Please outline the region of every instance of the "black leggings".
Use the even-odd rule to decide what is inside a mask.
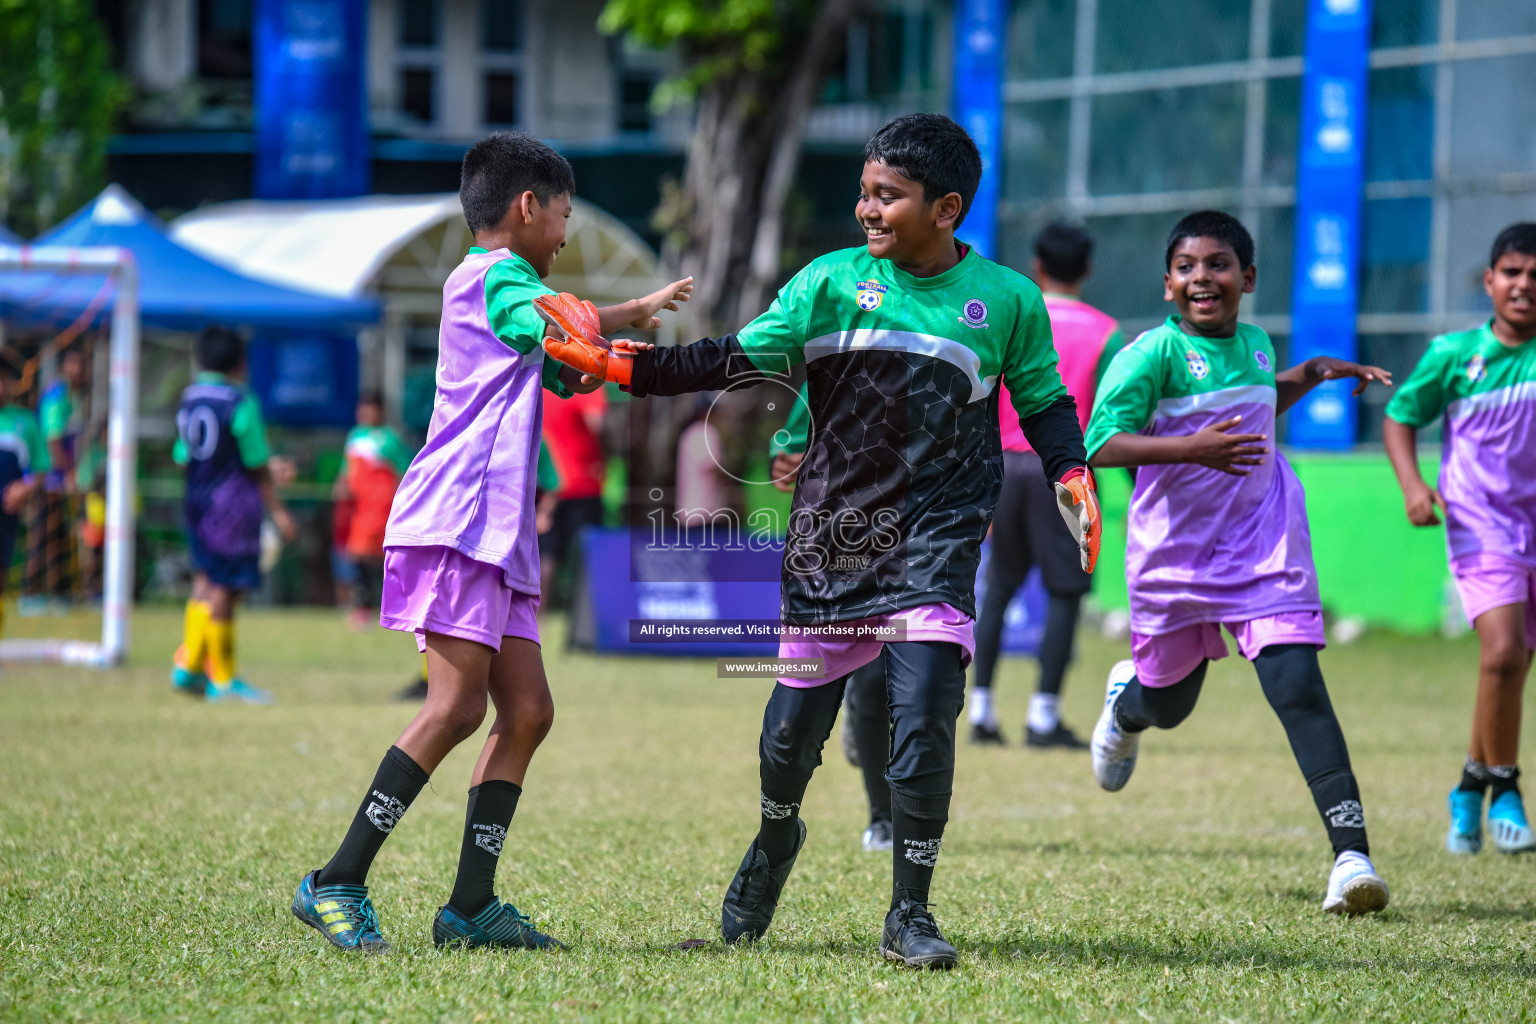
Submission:
[[[1316,648],[1306,644],[1280,644],[1266,647],[1252,660],[1265,696],[1284,727],[1296,760],[1328,830],[1336,854],[1347,849],[1368,853],[1362,808],[1343,733],[1334,712],[1318,662]],[[1203,661],[1184,679],[1168,687],[1146,687],[1134,678],[1116,702],[1115,713],[1116,725],[1125,732],[1139,732],[1149,728],[1171,729],[1183,722],[1195,708],[1209,662]]]
[[[869,805],[871,822],[891,820],[891,804],[890,789],[885,777],[891,746],[890,711],[887,697],[884,658],[879,657],[851,673],[847,683],[843,713],[849,715]]]

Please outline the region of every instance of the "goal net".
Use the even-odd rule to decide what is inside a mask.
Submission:
[[[15,274],[109,276],[113,286],[109,349],[110,367],[108,396],[106,510],[103,574],[102,632],[99,642],[61,639],[0,639],[0,661],[43,661],[106,667],[123,663],[128,651],[133,590],[137,448],[137,411],[140,339],[137,266],[130,251],[116,247],[0,246],[0,273]]]

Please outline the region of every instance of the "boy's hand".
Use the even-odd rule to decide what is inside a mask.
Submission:
[[[653,343],[621,338],[612,340],[610,344],[612,353],[628,356],[639,353],[654,350],[655,346]],[[570,385],[581,393],[588,393],[593,390],[603,382],[601,378],[583,373],[580,377],[580,387]]]
[[[291,543],[298,537],[298,529],[291,515],[285,507],[277,506],[271,510],[270,514],[274,523],[277,527],[285,543]]]
[[[1352,377],[1360,380],[1359,385],[1352,391],[1352,395],[1358,396],[1364,392],[1372,381],[1378,382],[1387,387],[1393,386],[1391,373],[1383,368],[1327,357],[1318,357],[1308,362],[1308,376],[1318,382]]]
[[[679,309],[678,303],[690,301],[694,278],[689,277],[672,283],[659,290],[636,300],[637,315],[627,325],[637,329],[655,330],[661,326],[661,320],[655,314],[664,309],[674,311]]]
[[[1408,518],[1413,525],[1422,527],[1440,525],[1441,519],[1436,513],[1437,508],[1443,513],[1445,509],[1444,499],[1437,490],[1421,482],[1417,487],[1410,487],[1405,493],[1405,507]]]
[[[1092,573],[1100,550],[1102,526],[1100,509],[1093,475],[1087,467],[1078,466],[1067,472],[1055,486],[1059,510],[1080,550],[1081,566],[1085,572]]]
[[[32,485],[26,480],[16,480],[6,487],[0,499],[0,507],[5,512],[11,514],[19,514],[32,491]]]
[[[804,457],[804,453],[781,453],[773,457],[770,470],[771,481],[775,488],[786,493],[793,492],[797,481],[798,471]]]
[[[1263,434],[1234,434],[1229,432],[1242,421],[1239,415],[1226,420],[1210,425],[1187,438],[1188,455],[1186,461],[1232,475],[1247,476],[1249,471],[1238,467],[1262,464],[1269,450],[1261,443],[1268,439]]]

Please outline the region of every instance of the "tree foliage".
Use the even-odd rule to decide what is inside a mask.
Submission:
[[[127,88],[111,69],[108,43],[90,0],[0,0],[0,219],[25,237],[32,237],[91,197],[101,187],[107,143],[118,108],[127,99]]]

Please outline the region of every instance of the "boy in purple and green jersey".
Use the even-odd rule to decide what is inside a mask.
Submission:
[[[1536,645],[1536,222],[1507,227],[1494,242],[1483,282],[1496,310],[1489,322],[1478,328],[1438,337],[1387,407],[1383,438],[1403,492],[1409,520],[1417,526],[1438,525],[1437,505],[1446,517],[1449,564],[1467,617],[1478,634],[1481,658],[1470,748],[1460,785],[1448,796],[1451,822],[1445,845],[1452,854],[1475,854],[1481,849],[1483,805],[1491,790],[1488,822],[1497,850],[1508,853],[1536,851],[1536,835],[1529,825],[1517,781],[1522,695]],[[1416,433],[1444,415],[1443,448],[1438,492],[1424,483],[1417,462]]]
[[[1085,442],[1093,466],[1138,466],[1129,512],[1126,570],[1131,608],[1132,658],[1110,671],[1105,704],[1091,743],[1094,773],[1103,789],[1119,791],[1131,777],[1144,729],[1177,727],[1194,709],[1209,661],[1226,657],[1223,625],[1256,669],[1266,698],[1281,720],[1336,854],[1323,909],[1349,915],[1384,909],[1389,893],[1370,862],[1362,805],[1343,735],[1330,703],[1316,654],[1326,643],[1302,487],[1284,457],[1265,442],[1275,436],[1276,418],[1322,380],[1345,377],[1391,382],[1384,370],[1323,358],[1276,373],[1274,348],[1263,330],[1238,321],[1241,295],[1254,289],[1253,242],[1243,225],[1227,214],[1207,210],[1182,219],[1169,236],[1164,299],[1175,302],[1179,313],[1141,336],[1115,356],[1100,388]]]
[[[564,397],[580,386],[578,374],[544,358],[545,324],[534,311],[533,299],[550,291],[542,284],[565,240],[575,180],[569,163],[552,148],[524,133],[502,131],[473,145],[463,159],[460,196],[475,244],[444,284],[434,408],[424,447],[409,464],[396,492],[384,536],[385,568],[380,624],[414,634],[428,661],[425,704],[382,760],[339,847],[326,866],[303,877],[291,905],[293,914],[339,948],[367,952],[386,948],[365,881],[375,855],[444,756],[476,732],[491,704],[496,716],[472,775],[458,868],[452,892],[431,925],[437,946],[554,949],[561,944],[534,928],[514,907],[495,898],[494,875],[508,835],[529,762],[553,722],[553,706],[541,659],[537,617],[540,582],[534,500],[540,449],[543,389]],[[653,314],[686,299],[691,283],[682,280],[646,297],[598,311],[605,330],[660,326]]]
[[[868,140],[856,213],[869,244],[819,257],[785,285],[767,311],[736,334],[634,356],[629,390],[637,396],[722,389],[754,378],[782,380],[794,363],[807,364],[808,443],[794,492],[781,579],[781,619],[792,626],[894,622],[906,631],[899,641],[784,638],[781,658],[825,660],[824,675],[780,678],[765,709],[760,745],[760,827],[729,887],[722,906],[722,937],[728,942],[756,940],[767,931],[806,834],[799,809],[853,671],[883,657],[889,702],[889,781],[894,838],[892,895],[880,943],[882,955],[914,967],[950,967],[959,959],[926,908],[948,814],[954,770],[955,724],[964,702],[964,669],[974,647],[974,587],[981,546],[1002,482],[997,383],[1006,378],[1016,414],[1046,468],[1042,486],[1090,485],[1085,500],[1063,506],[1096,547],[1097,515],[1074,405],[1058,374],[1048,318],[1039,289],[1020,274],[985,259],[954,238],[982,175],[979,154],[965,130],[947,117],[923,114],[897,118]]]

